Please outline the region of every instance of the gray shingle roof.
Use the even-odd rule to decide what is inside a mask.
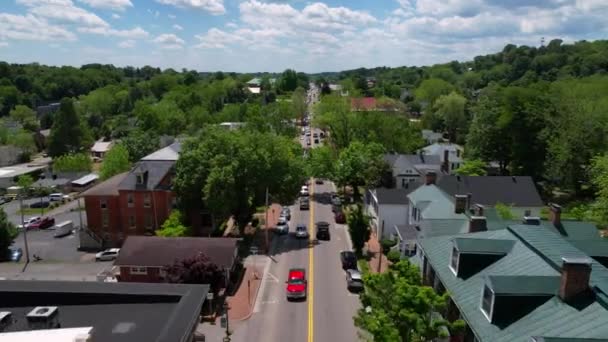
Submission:
[[[128,176],[129,172],[125,172],[114,176],[107,180],[96,185],[82,193],[81,196],[118,196],[118,189],[121,182]]]
[[[141,159],[143,161],[172,161],[176,162],[179,157],[179,153],[181,152],[181,143],[178,141],[176,141],[170,145],[165,147],[150,154],[146,156]]]
[[[414,226],[408,225],[395,225],[395,230],[399,235],[402,240],[407,241],[415,240],[418,236],[419,232]]]
[[[483,342],[529,342],[532,336],[584,338],[599,338],[608,336],[608,311],[604,303],[608,291],[596,292],[598,300],[583,308],[576,308],[564,302],[558,297],[554,296],[514,323],[502,328],[489,322],[480,309],[482,290],[489,276],[541,276],[560,277],[561,256],[583,256],[585,255],[556,233],[536,226],[526,226],[522,225],[503,230],[474,233],[475,238],[509,240],[515,241],[512,250],[505,256],[467,279],[457,278],[449,268],[453,235],[424,239],[419,242],[425,255],[435,271],[437,276],[450,294],[461,313],[478,339]],[[608,282],[608,269],[594,261],[592,265],[591,284],[602,289]],[[522,277],[520,285],[536,286],[531,282],[524,282]],[[527,278],[532,281],[537,278]]]
[[[119,190],[155,190],[159,184],[171,170],[175,163],[174,161],[166,160],[168,161],[152,160],[142,160],[135,165],[131,172],[127,174],[119,186]],[[147,179],[144,185],[137,185],[137,172],[147,171]]]
[[[374,191],[379,204],[398,205],[405,205],[409,203],[407,195],[416,189],[421,184],[416,182],[412,182],[410,186],[409,185],[407,189],[403,188],[376,188]]]
[[[544,205],[531,177],[527,176],[444,176],[439,179],[437,186],[450,195],[463,194],[472,193],[472,202],[489,206],[493,206],[499,202],[504,204],[522,207],[539,207]]]

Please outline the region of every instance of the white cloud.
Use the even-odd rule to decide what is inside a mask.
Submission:
[[[224,5],[223,0],[155,0],[159,3],[167,5],[171,5],[182,8],[188,8],[206,11],[213,15],[221,15],[226,13]]]
[[[229,22],[225,24],[226,27],[235,29],[239,26],[235,23],[233,22]]]
[[[0,47],[5,47],[9,46],[9,43],[4,41],[0,41]]]
[[[61,26],[53,25],[49,24],[47,20],[28,14],[24,16],[5,13],[0,13],[0,39],[26,40],[41,41],[47,41],[64,40],[71,41],[76,40],[76,36],[71,32]]]
[[[95,14],[79,7],[76,7],[71,0],[17,0],[17,3],[24,5],[28,7],[28,12],[37,16],[64,22],[83,24],[87,26],[109,26],[109,24]]]
[[[177,24],[175,24],[174,23],[173,28],[180,31],[183,30],[183,27]]]
[[[130,0],[78,0],[81,2],[85,3],[90,6],[94,8],[107,9],[113,10],[124,11],[128,7],[134,7]]]
[[[115,13],[113,13],[112,16],[113,19],[120,19],[121,17],[121,16]]]
[[[93,28],[86,27],[82,27],[77,30],[82,33],[95,34],[106,36],[110,36],[128,39],[137,39],[149,37],[149,33],[140,27],[136,27],[132,29],[128,30],[119,30],[107,27],[91,27]]]
[[[135,46],[136,42],[135,40],[126,40],[121,42],[117,45],[121,48],[133,48]]]
[[[176,16],[172,14],[169,14],[167,15],[169,19],[176,19]]]
[[[237,42],[241,42],[245,40],[243,38],[235,34],[231,33],[215,28],[210,28],[205,35],[197,35],[194,37],[200,41],[195,47],[203,48],[222,49],[228,45]]]
[[[156,44],[163,49],[169,49],[171,50],[182,49],[184,44],[185,44],[185,41],[174,34],[162,34],[158,36],[151,42],[157,43]]]

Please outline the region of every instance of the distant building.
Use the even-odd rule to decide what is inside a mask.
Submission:
[[[393,182],[396,188],[409,188],[409,184],[413,182],[418,182],[422,183],[425,175],[429,172],[435,172],[435,174],[441,176],[441,161],[439,157],[434,155],[416,154],[384,154],[384,160],[391,169]]]
[[[435,132],[431,130],[422,130],[422,136],[428,144],[433,144],[444,141],[443,140],[443,134],[438,132]]]
[[[91,155],[94,160],[103,160],[103,157],[104,159],[106,153],[112,148],[114,144],[113,141],[107,141],[99,140],[94,143],[90,150],[91,151]]]
[[[351,98],[351,110],[354,111],[375,111],[377,108],[377,103],[376,98],[372,97],[365,97],[363,98]]]
[[[44,115],[49,114],[51,114],[55,112],[59,109],[60,105],[60,103],[51,103],[49,104],[36,107],[36,111],[38,119],[39,118]]]
[[[426,156],[439,156],[442,160],[442,171],[450,175],[454,170],[458,169],[462,165],[464,161],[463,157],[464,149],[462,146],[452,143],[447,143],[437,142],[423,148],[418,152],[423,154]]]
[[[27,163],[8,166],[0,168],[0,187],[5,189],[11,186],[16,184],[18,177],[22,175],[29,174],[35,179],[38,179],[40,174],[44,173],[49,169],[49,165],[52,159],[48,158],[41,158],[41,159]]]
[[[223,122],[219,124],[219,126],[226,129],[230,131],[237,130],[245,126],[246,123],[242,122]]]

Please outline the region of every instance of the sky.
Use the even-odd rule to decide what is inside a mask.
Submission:
[[[557,37],[565,41],[605,39],[608,33],[608,0],[330,0],[314,2],[302,0],[13,0],[0,0],[0,60],[15,63],[37,62],[42,64],[78,66],[89,63],[139,66],[148,65],[164,68],[193,69],[200,71],[277,72],[290,68],[306,72],[337,71],[365,67],[388,66],[420,66],[459,60],[470,60],[478,55],[500,51],[507,43],[539,46],[543,37],[547,43]]]

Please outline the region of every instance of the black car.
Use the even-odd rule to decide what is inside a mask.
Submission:
[[[29,205],[30,208],[47,208],[50,206],[50,202],[48,201],[38,201]]]
[[[309,198],[307,197],[301,197],[300,200],[300,210],[309,210],[310,205],[309,202]]]
[[[340,252],[340,259],[342,264],[342,268],[345,270],[352,269],[358,269],[357,266],[357,259],[355,253],[352,251],[344,251]]]
[[[317,222],[316,227],[317,227],[316,232],[316,236],[318,240],[330,240],[330,232],[329,227],[330,227],[329,223],[322,221],[321,222]]]

